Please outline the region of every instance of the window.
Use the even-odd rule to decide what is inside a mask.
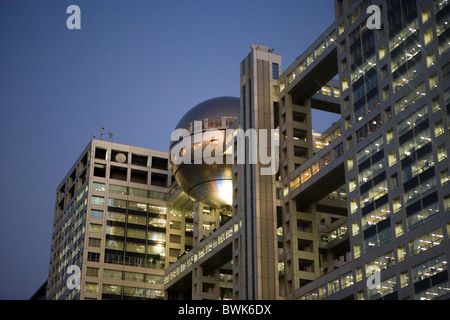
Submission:
[[[352,199],[350,202],[350,206],[351,212],[352,214],[356,212],[358,209],[358,207],[356,199]]]
[[[114,166],[111,166],[110,169],[110,178],[113,179],[125,181],[127,180],[127,168]]]
[[[170,242],[175,243],[181,243],[181,235],[170,234]]]
[[[98,191],[105,191],[105,185],[106,184],[102,183],[93,182],[92,187],[93,190]]]
[[[144,184],[147,184],[148,176],[148,172],[139,170],[131,169],[131,173],[130,180],[132,182]]]
[[[450,209],[450,196],[446,196],[446,198],[445,196],[443,200],[444,206],[444,211],[449,211]],[[450,234],[449,232],[449,236],[450,238]]]
[[[94,176],[104,178],[106,177],[106,165],[95,163],[94,166]]]
[[[149,226],[163,228],[165,228],[166,224],[166,220],[164,215],[161,215],[157,217],[149,217],[149,221],[148,222]]]
[[[377,257],[373,260],[365,264],[366,273],[366,277],[370,277],[372,274],[372,270],[371,266],[377,266],[380,271],[388,269],[390,267],[395,265],[395,260],[394,253],[395,252],[391,251],[386,253],[381,256]]]
[[[356,186],[355,179],[350,179],[349,182],[349,192],[351,192],[355,190]]]
[[[443,121],[441,120],[439,121],[434,124],[434,128],[435,134],[436,137],[444,133],[444,128]]]
[[[359,232],[359,223],[356,221],[352,223],[352,235],[354,236],[358,234]]]
[[[99,268],[87,267],[86,270],[86,276],[91,277],[98,277],[99,273]]]
[[[430,10],[428,6],[427,8],[425,8],[422,12],[422,23],[423,23],[427,22],[430,16]]]
[[[103,277],[107,279],[111,279],[122,280],[123,274],[123,272],[121,271],[105,269],[103,271]]]
[[[351,157],[347,159],[347,165],[348,171],[352,170],[353,168],[353,157]]]
[[[279,79],[279,65],[276,63],[272,63],[272,78],[275,80]]]
[[[424,34],[424,39],[425,45],[429,44],[433,39],[433,35],[431,27],[430,29],[426,30]]]
[[[170,224],[170,229],[182,230],[181,229],[181,222],[179,221],[171,221]]]
[[[301,181],[302,185],[304,183],[311,178],[311,168],[309,168],[305,170],[301,173]]]
[[[121,208],[125,209],[127,206],[127,201],[125,200],[110,198],[108,198],[108,206],[113,207]]]
[[[347,90],[349,86],[348,82],[348,78],[344,78],[342,81],[342,89],[341,91],[343,92]]]
[[[109,192],[114,193],[126,195],[128,194],[127,189],[127,187],[125,186],[114,185],[110,184],[109,187]]]
[[[85,292],[90,292],[97,293],[98,291],[98,283],[92,283],[86,282],[85,285]]]
[[[388,154],[388,159],[389,167],[390,167],[397,163],[397,157],[395,151],[393,151]]]
[[[402,221],[398,221],[400,222],[395,223],[395,233],[396,237],[399,237],[404,234],[403,224]]]
[[[151,175],[151,185],[155,186],[166,187],[167,187],[167,178],[168,178],[167,174],[163,174],[152,172]]]
[[[127,223],[132,224],[141,225],[145,225],[147,224],[147,220],[146,215],[130,214],[128,214],[127,219]]]
[[[379,50],[379,60],[382,60],[386,55],[386,48],[384,45],[380,47]]]
[[[397,257],[399,262],[403,261],[405,259],[406,255],[405,247],[403,246],[401,246],[397,248]]]
[[[100,253],[88,252],[87,260],[90,261],[95,262],[99,262],[100,260]]]
[[[95,158],[97,159],[106,160],[107,154],[107,149],[98,147],[96,147],[95,152]]]
[[[293,121],[300,123],[305,124],[307,123],[306,118],[307,120],[307,115],[304,113],[299,112],[295,111],[292,112]]]
[[[355,259],[360,257],[361,255],[361,253],[360,244],[355,244],[353,247],[354,259],[355,257]]]
[[[409,279],[408,274],[408,272],[406,271],[404,271],[400,273],[400,280],[401,288],[403,288],[407,286],[408,286]]]
[[[89,231],[91,232],[95,232],[100,233],[102,232],[102,226],[103,225],[99,224],[90,223],[89,227]]]
[[[122,236],[122,238],[125,234],[125,230],[124,227],[117,226],[113,226],[107,225],[106,228],[106,234],[116,236]]]
[[[88,243],[89,246],[92,247],[101,247],[101,239],[95,238],[89,238]]]
[[[178,257],[180,255],[181,251],[180,249],[170,248],[169,249],[169,256],[172,257]]]
[[[426,251],[431,248],[438,245],[443,241],[443,236],[441,227],[436,229],[426,234],[422,235],[410,242],[409,243],[410,254],[413,255]]]
[[[432,51],[428,53],[426,59],[427,63],[427,67],[431,67],[435,62],[435,58],[434,51]]]
[[[381,282],[380,285],[377,286],[373,289],[369,289],[367,290],[368,296],[370,300],[375,300],[385,296],[394,292],[397,290],[396,278],[395,276]]]
[[[437,147],[438,157],[438,161],[440,161],[444,160],[447,156],[447,151],[444,143],[443,145],[441,145]]]
[[[135,154],[134,153],[132,154],[131,163],[133,165],[147,167],[148,165],[148,156],[145,155]]]
[[[393,130],[391,129],[387,131],[386,134],[386,140],[387,144],[390,144],[393,140],[394,135],[393,134]]]
[[[413,284],[423,280],[431,277],[438,273],[442,272],[447,270],[447,260],[445,254],[440,255],[417,265],[412,268],[412,276]]]
[[[355,278],[356,282],[362,281],[363,277],[362,267],[357,267],[355,270]]]
[[[115,285],[103,284],[102,287],[102,292],[103,294],[118,295],[120,296],[122,292],[122,286]]]
[[[152,159],[152,168],[157,169],[163,170],[167,170],[168,168],[168,159],[164,158],[157,157],[153,156]]]
[[[438,81],[437,74],[435,74],[429,77],[429,82],[430,90],[431,90],[436,87],[438,86]]]
[[[294,156],[297,157],[306,157],[308,153],[308,149],[303,147],[298,146],[294,146]]]
[[[432,99],[432,110],[434,114],[436,112],[442,109],[440,107],[439,96],[438,96]]]
[[[133,272],[129,272],[125,271],[124,274],[124,280],[136,281],[140,282],[144,282],[144,274],[142,273]]]
[[[401,204],[400,197],[399,199],[398,197],[393,199],[393,209],[394,213],[398,212],[401,208]]]
[[[100,219],[104,218],[103,217],[103,211],[91,209],[91,218]]]
[[[107,214],[107,219],[108,221],[112,221],[125,222],[125,214],[121,212],[116,212],[108,211]]]
[[[440,172],[440,181],[442,186],[446,185],[450,180],[449,172],[448,169],[446,169]]]

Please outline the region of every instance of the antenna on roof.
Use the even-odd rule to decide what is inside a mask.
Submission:
[[[103,140],[103,132],[104,128],[102,126],[101,129],[100,139]]]
[[[112,142],[113,136],[114,134],[111,132],[109,132],[110,138],[110,142]]]

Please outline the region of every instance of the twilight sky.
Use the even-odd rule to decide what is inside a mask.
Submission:
[[[193,106],[210,98],[227,95],[239,97],[239,64],[250,51],[250,44],[259,44],[274,48],[274,53],[281,54],[283,71],[334,21],[334,0],[70,0],[0,0],[0,144],[2,156],[0,162],[0,299],[28,299],[47,278],[55,198],[57,186],[94,135],[100,136],[100,127],[104,127],[104,140],[109,139],[108,132],[114,132],[113,141],[153,149],[168,151],[171,133],[179,119]],[[68,30],[66,8],[73,3],[81,8],[81,30]],[[315,126],[317,132],[326,129],[335,118],[319,118],[323,126]]]

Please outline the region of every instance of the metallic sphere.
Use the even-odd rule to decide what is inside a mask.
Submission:
[[[220,154],[223,159],[222,164],[209,162],[216,154],[212,151],[209,158],[207,150],[216,150],[217,147],[225,152],[226,131],[240,115],[240,99],[232,97],[219,97],[202,102],[187,112],[179,122],[174,132],[183,132],[182,136],[172,137],[170,152],[170,160],[173,174],[180,188],[195,201],[199,201],[213,208],[220,208],[232,205],[232,165],[226,162],[225,155]],[[175,161],[183,158],[189,161]]]

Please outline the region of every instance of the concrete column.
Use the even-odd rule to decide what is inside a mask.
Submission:
[[[219,300],[220,296],[219,279],[219,268],[207,269],[202,266],[197,266],[199,267],[194,268],[192,276],[192,300]]]

